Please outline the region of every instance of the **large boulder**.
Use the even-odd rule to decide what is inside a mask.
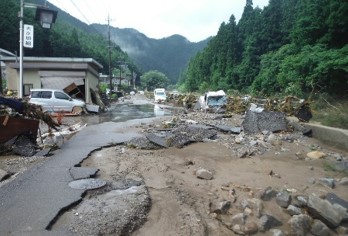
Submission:
[[[315,196],[310,196],[308,200],[308,209],[313,218],[321,220],[325,224],[330,227],[335,228],[340,225],[340,224],[342,220],[347,218],[347,212],[345,208],[337,204],[333,204],[333,205],[327,200],[320,199],[319,197]]]

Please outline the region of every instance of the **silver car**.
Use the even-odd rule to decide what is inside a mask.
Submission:
[[[29,99],[29,103],[36,104],[42,106],[42,107],[44,111],[53,112],[80,112],[84,109],[85,105],[85,102],[81,100],[75,99],[72,98],[63,91],[62,90],[50,89],[31,89]]]

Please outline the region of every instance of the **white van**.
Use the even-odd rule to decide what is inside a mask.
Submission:
[[[50,89],[31,89],[29,99],[29,103],[38,104],[36,105],[41,105],[44,111],[55,112],[72,112],[84,109],[85,107],[85,102],[77,99],[72,98],[63,91],[62,90]]]
[[[156,103],[158,103],[165,102],[167,97],[166,98],[166,93],[164,88],[158,88],[154,90],[154,99]]]

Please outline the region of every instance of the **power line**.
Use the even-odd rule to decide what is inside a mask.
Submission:
[[[71,2],[74,6],[80,13],[85,20],[86,20],[89,25],[90,25],[90,22],[89,21],[77,6],[74,2],[73,0],[70,0]]]

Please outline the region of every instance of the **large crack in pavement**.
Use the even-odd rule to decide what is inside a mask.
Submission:
[[[0,235],[45,235],[49,233],[47,229],[51,228],[53,223],[57,220],[57,216],[74,204],[81,201],[86,190],[72,189],[68,185],[73,179],[69,170],[83,161],[92,151],[111,144],[119,144],[138,136],[137,129],[132,127],[137,124],[153,122],[153,119],[142,119],[119,123],[115,123],[109,122],[87,127],[82,130],[66,143],[56,152],[54,156],[39,165],[32,168],[20,175],[15,179],[0,188],[1,203],[0,206]],[[66,231],[54,233],[57,235],[66,235]]]

